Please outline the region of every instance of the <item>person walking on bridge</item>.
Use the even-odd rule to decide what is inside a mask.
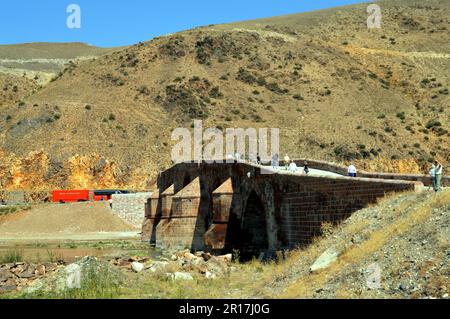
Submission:
[[[436,191],[436,167],[434,163],[433,162],[431,169],[429,171],[429,175],[431,176],[432,186],[433,190]]]
[[[272,166],[274,169],[278,169],[279,163],[279,157],[278,153],[277,153],[273,155],[272,158]]]
[[[305,162],[304,165],[304,171],[305,175],[308,175],[310,171],[309,169],[308,162]]]
[[[286,154],[284,158],[285,166],[285,167],[287,171],[290,164],[290,158],[286,152]]]
[[[348,168],[348,176],[353,177],[357,177],[357,170],[354,164],[352,163]]]
[[[438,161],[436,161],[435,164],[435,191],[437,192],[441,190],[441,182],[443,171],[443,165]]]
[[[293,159],[289,165],[289,169],[292,173],[296,173],[298,168],[295,162],[295,161],[294,162]]]

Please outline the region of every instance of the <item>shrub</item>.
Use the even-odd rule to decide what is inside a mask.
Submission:
[[[245,83],[250,84],[256,83],[257,81],[256,77],[253,75],[248,71],[242,68],[240,68],[237,75],[236,79]]]
[[[223,95],[220,91],[219,87],[215,86],[217,87],[213,87],[209,93],[209,96],[212,98],[222,98],[223,96]]]
[[[115,121],[116,119],[115,115],[111,113],[112,114],[110,114],[108,119],[111,121]]]
[[[22,259],[22,257],[23,253],[21,251],[15,250],[8,250],[10,251],[6,251],[1,257],[0,255],[0,264],[15,263],[24,261]]]
[[[263,121],[260,115],[256,114],[253,114],[252,116],[254,120],[254,121],[258,123]]]
[[[442,136],[447,134],[448,132],[448,131],[441,127],[440,127],[436,130],[436,134],[439,136]]]
[[[435,127],[440,127],[442,124],[437,120],[431,120],[426,124],[426,128],[429,129],[431,129]]]
[[[340,159],[350,161],[348,160],[352,160],[360,158],[360,154],[358,153],[353,152],[348,149],[347,146],[338,146],[334,148],[334,152],[336,156]]]
[[[399,119],[404,120],[405,120],[406,116],[405,117],[405,112],[400,112],[402,113],[397,113],[396,115]]]
[[[148,95],[146,96],[150,95],[150,91],[147,86],[143,85],[139,87],[138,90],[139,93],[144,95]]]
[[[271,91],[275,93],[280,94],[286,93],[286,91],[280,88],[278,84],[274,82],[273,82],[265,85],[266,88]]]
[[[260,77],[258,77],[257,80],[257,84],[260,86],[265,86],[267,83],[265,79],[266,78]]]

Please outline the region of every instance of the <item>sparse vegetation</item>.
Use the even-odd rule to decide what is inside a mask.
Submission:
[[[4,254],[0,255],[0,264],[4,264],[11,263],[21,262],[23,257],[23,252],[18,250],[8,250],[10,251],[6,251]]]

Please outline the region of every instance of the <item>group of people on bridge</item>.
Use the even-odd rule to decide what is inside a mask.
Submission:
[[[431,177],[433,190],[436,192],[440,191],[442,189],[441,185],[443,170],[443,165],[439,161],[435,161],[430,170],[429,173]],[[296,173],[299,171],[299,168],[294,160],[291,160],[287,153],[284,158],[284,169],[289,172]],[[357,169],[354,163],[350,163],[347,169],[347,176],[356,178],[358,173]],[[276,153],[272,156],[271,163],[272,168],[276,169],[280,168],[279,158],[279,154]],[[310,173],[310,169],[307,162],[305,160],[302,173],[306,175]],[[227,157],[237,160],[243,160],[243,156],[237,152],[234,156],[230,155]],[[259,165],[263,165],[259,152],[256,157],[253,161]]]

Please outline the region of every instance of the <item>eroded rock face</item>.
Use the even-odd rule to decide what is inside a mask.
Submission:
[[[31,152],[24,156],[18,156],[13,153],[4,151],[0,149],[0,158],[2,158],[0,165],[0,190],[5,191],[31,189],[35,191],[56,189],[63,188],[69,189],[102,188],[122,188],[126,186],[133,188],[145,188],[146,182],[140,177],[134,176],[132,172],[119,168],[115,162],[97,154],[79,155],[78,154],[61,161],[53,158],[47,153],[43,151],[37,151]]]

